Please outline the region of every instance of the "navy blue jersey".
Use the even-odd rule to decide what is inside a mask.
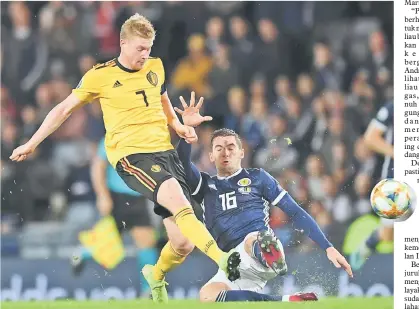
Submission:
[[[372,120],[371,125],[376,127],[382,131],[384,135],[385,140],[390,144],[394,145],[394,103],[390,102],[380,108],[375,118]],[[394,160],[390,156],[386,156],[383,163],[381,177],[382,179],[387,178],[394,178]]]
[[[185,175],[194,197],[202,205],[205,225],[216,241],[218,246],[224,251],[228,251],[240,244],[250,232],[269,230],[269,205],[277,206],[287,214],[295,228],[302,231],[324,250],[332,246],[312,217],[296,203],[294,199],[285,191],[273,177],[262,169],[240,169],[235,173],[227,177],[211,176],[204,172],[200,172],[191,161],[191,145],[182,139],[176,148],[185,171]]]
[[[197,188],[192,188],[194,197],[201,205],[203,209],[204,222],[207,228],[214,238],[221,249],[227,251],[235,247],[242,242],[249,233],[262,230],[269,230],[269,209],[270,205],[276,205],[284,197],[286,193],[274,178],[262,169],[241,169],[232,175],[224,178],[216,176],[211,177],[206,173],[201,172],[199,182]]]

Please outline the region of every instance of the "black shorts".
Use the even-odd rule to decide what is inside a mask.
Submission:
[[[142,194],[155,203],[154,212],[164,219],[173,215],[170,211],[157,203],[157,193],[160,186],[165,180],[173,177],[179,182],[187,199],[191,202],[191,193],[186,181],[185,171],[176,151],[174,150],[164,151],[164,152],[137,154],[130,155],[120,160],[117,164],[116,169],[119,175],[131,189]]]
[[[125,230],[129,231],[134,227],[150,227],[152,226],[149,212],[147,206],[147,199],[143,196],[133,196],[133,195],[111,192],[111,196],[113,203],[113,207],[111,215],[113,216],[116,222],[119,231],[122,232]]]

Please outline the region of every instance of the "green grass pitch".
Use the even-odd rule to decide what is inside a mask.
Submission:
[[[379,298],[324,298],[317,302],[293,303],[264,302],[240,303],[201,303],[191,300],[174,300],[169,302],[169,304],[155,304],[150,301],[145,300],[127,301],[114,300],[106,301],[75,301],[71,300],[65,301],[35,302],[1,302],[1,309],[71,309],[75,308],[80,309],[161,309],[210,309],[214,308],[237,309],[331,309],[367,309],[372,308],[389,309],[393,309],[393,297],[381,297]]]

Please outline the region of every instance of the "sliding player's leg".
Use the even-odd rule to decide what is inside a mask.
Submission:
[[[318,299],[316,294],[312,292],[308,293],[298,293],[290,295],[270,295],[259,293],[254,291],[248,290],[231,289],[229,286],[222,282],[214,282],[203,287],[200,291],[200,301],[203,302],[258,302],[265,301],[288,302],[315,301],[319,300]]]
[[[262,231],[261,232],[249,234],[241,244],[236,247],[242,258],[242,262],[240,265],[241,278],[233,282],[229,281],[224,272],[220,271],[203,286],[200,292],[200,300],[203,302],[222,302],[245,301],[289,301],[293,302],[300,301],[313,301],[317,300],[317,296],[313,293],[300,293],[292,295],[274,296],[258,293],[263,289],[267,282],[277,276],[278,267],[271,268],[265,260],[264,253],[273,255],[272,261],[279,261],[280,265],[285,259],[281,244],[279,249],[277,249],[279,240],[273,237],[268,237],[269,233]],[[270,250],[260,250],[260,257],[255,256],[255,246],[262,246]],[[278,260],[276,252],[281,252],[282,258]]]

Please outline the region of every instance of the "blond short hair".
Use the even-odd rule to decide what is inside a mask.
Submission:
[[[154,40],[155,38],[156,32],[151,22],[145,17],[137,13],[128,19],[127,19],[121,27],[120,38],[124,39],[128,38],[132,36],[137,36],[146,39],[150,39]]]

